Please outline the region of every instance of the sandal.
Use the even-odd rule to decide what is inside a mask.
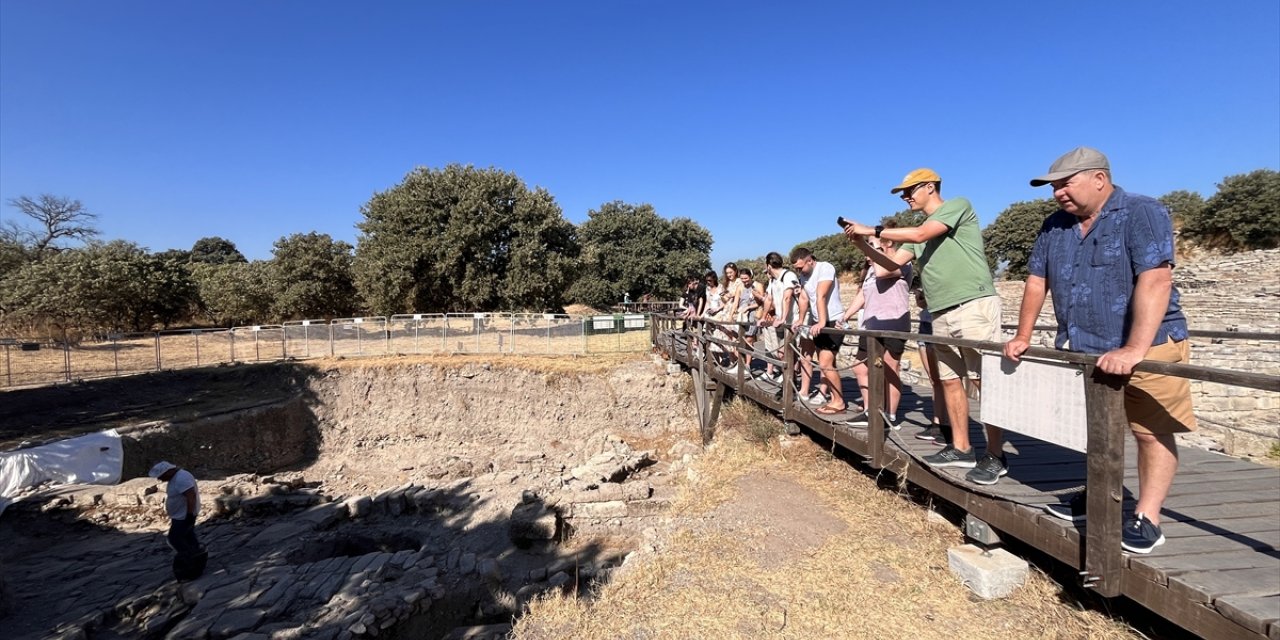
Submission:
[[[824,405],[815,409],[815,413],[822,415],[837,415],[846,413],[848,410],[847,406],[844,408],[837,409],[828,405]]]

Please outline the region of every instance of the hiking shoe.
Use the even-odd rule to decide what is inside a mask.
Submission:
[[[1122,548],[1132,553],[1145,554],[1150,553],[1155,547],[1164,544],[1165,540],[1160,527],[1150,522],[1144,513],[1137,513],[1125,522],[1122,532]]]
[[[941,440],[943,437],[939,424],[931,424],[923,430],[915,435],[916,439],[935,442]]]
[[[1063,502],[1047,505],[1043,508],[1048,514],[1061,519],[1074,522],[1080,522],[1086,520],[1086,491],[1081,491],[1074,494],[1067,502]]]
[[[973,469],[966,474],[965,479],[979,485],[993,485],[1003,476],[1008,474],[1007,462],[1004,455],[998,457],[986,452]]]
[[[948,444],[944,449],[935,454],[923,457],[923,461],[931,466],[938,467],[973,468],[976,466],[976,457],[972,448],[967,451],[960,451]]]

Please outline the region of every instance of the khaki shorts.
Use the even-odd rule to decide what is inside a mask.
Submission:
[[[933,318],[933,335],[960,339],[999,342],[1001,338],[1001,302],[999,296],[988,296],[969,301],[947,310]],[[938,376],[941,381],[967,377],[974,380],[981,379],[981,354],[975,349],[936,344],[935,348],[938,365]]]
[[[781,337],[783,329],[782,327],[772,327],[766,326],[760,328],[760,333],[762,345],[764,350],[768,355],[775,356],[782,346],[782,341]]]
[[[1134,372],[1124,392],[1124,403],[1131,430],[1137,433],[1160,434],[1169,434],[1193,431],[1198,427],[1192,408],[1189,378],[1143,372]],[[1166,343],[1152,347],[1144,359],[1159,362],[1189,364],[1189,339],[1175,342],[1171,339]]]

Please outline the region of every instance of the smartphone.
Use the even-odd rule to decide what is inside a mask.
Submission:
[[[853,223],[844,219],[843,216],[838,216],[837,221],[838,225],[845,228],[853,224]]]

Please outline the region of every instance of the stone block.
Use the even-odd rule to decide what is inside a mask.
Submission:
[[[670,509],[671,503],[667,500],[655,499],[653,500],[641,500],[626,502],[627,516],[638,517],[655,516],[664,513]]]
[[[627,503],[620,501],[608,501],[610,502],[590,503],[581,503],[572,505],[571,513],[573,518],[605,518],[624,517],[628,515]]]
[[[474,553],[464,553],[460,555],[458,567],[460,574],[465,576],[474,571],[476,564],[476,557]]]
[[[373,504],[372,499],[368,496],[357,496],[346,499],[342,504],[346,506],[349,517],[353,519],[367,516],[371,512]]]
[[[309,508],[300,515],[299,519],[308,523],[315,530],[326,530],[336,525],[338,521],[346,517],[347,507],[344,503],[325,503]]]
[[[551,540],[555,538],[557,530],[557,514],[541,503],[519,504],[513,511],[509,523],[509,538],[517,544],[537,540]]]
[[[948,550],[949,567],[956,576],[977,595],[985,599],[994,599],[1007,597],[1025,582],[1029,572],[1028,563],[1000,547],[988,552],[974,545],[967,544],[954,547]]]

